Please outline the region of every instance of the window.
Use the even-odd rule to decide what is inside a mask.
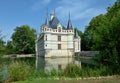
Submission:
[[[45,30],[46,32],[46,27]]]
[[[61,27],[59,27],[58,30],[58,32],[61,32]]]
[[[45,39],[47,42],[47,36],[46,34]]]
[[[58,44],[58,48],[60,51],[61,48],[61,44]]]
[[[58,41],[61,41],[61,36],[58,36]]]

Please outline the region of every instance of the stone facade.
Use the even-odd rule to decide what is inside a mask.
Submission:
[[[50,21],[47,16],[46,20],[45,25],[44,23],[41,27],[41,31],[39,35],[37,36],[36,43],[36,55],[37,59],[39,57],[64,57],[73,56],[74,54],[74,52],[79,52],[81,51],[81,47],[80,49],[81,45],[80,44],[81,40],[79,36],[75,33],[74,34],[74,29],[72,28],[72,24],[70,18],[69,16],[69,18],[67,27],[65,27],[62,25],[54,14],[51,14],[50,19],[51,17]]]

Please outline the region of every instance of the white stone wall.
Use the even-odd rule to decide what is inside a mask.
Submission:
[[[58,57],[69,56],[67,55],[72,56],[73,55],[73,35],[69,35],[69,36],[65,34],[54,34],[56,33],[52,34],[53,33],[49,34],[48,33],[44,34],[48,36],[46,37],[50,37],[46,39],[48,40],[44,41],[45,45],[44,44],[45,48],[45,57],[50,57],[54,56]],[[61,41],[58,41],[58,35],[61,36]],[[61,49],[58,49],[58,44],[61,44]],[[72,51],[68,51],[71,50],[72,50]]]
[[[73,42],[74,38],[73,40],[73,35],[68,35],[67,40],[67,46],[68,44],[67,49],[73,49],[74,47],[73,46]]]
[[[80,37],[76,38],[74,40],[74,52],[81,52],[81,41]]]
[[[46,50],[45,53],[45,57],[69,57],[67,56],[72,57],[74,54],[73,50]]]
[[[36,41],[36,46],[37,44],[36,49],[37,53],[36,53],[38,57],[41,56],[45,55],[44,54],[44,35],[40,34],[42,35],[39,35],[38,39]]]
[[[48,33],[44,35],[45,37],[44,44],[44,48],[47,49],[51,49],[51,42],[52,38],[51,34]],[[47,36],[47,41],[46,39]]]

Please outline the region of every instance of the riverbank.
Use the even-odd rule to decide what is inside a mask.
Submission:
[[[82,64],[82,67],[79,66],[72,63],[67,64],[64,69],[61,69],[57,70],[53,68],[53,69],[49,71],[42,69],[44,70],[36,70],[35,65],[35,57],[28,57],[26,58],[1,58],[0,61],[1,65],[0,66],[1,70],[0,73],[1,79],[0,77],[0,82],[10,81],[12,82],[7,82],[5,83],[9,83],[17,81],[23,81],[23,83],[37,83],[36,80],[40,81],[45,79],[50,80],[59,80],[57,81],[62,80],[82,80],[86,79],[95,77],[95,79],[99,80],[100,77],[101,79],[101,76],[107,76],[116,75],[120,75],[119,72],[114,73],[114,71],[112,71],[109,67],[103,66],[96,66],[84,64]],[[64,60],[56,60],[55,64],[58,61],[66,61]],[[28,80],[28,82],[27,82],[24,80]],[[48,59],[47,62],[48,64]],[[47,82],[49,83],[49,81]],[[69,60],[70,62],[70,59]],[[76,79],[73,79],[74,78]],[[30,81],[32,82],[29,82]]]
[[[13,82],[11,83],[120,83],[120,76],[116,75],[114,76],[109,76],[95,77],[81,78],[64,78],[66,77],[62,78],[35,78],[37,79],[23,81]]]

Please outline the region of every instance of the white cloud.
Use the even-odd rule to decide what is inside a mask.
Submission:
[[[59,17],[63,18],[67,16],[68,16],[69,10],[71,14],[71,19],[74,20],[82,19],[92,17],[97,15],[101,13],[101,12],[105,12],[104,11],[103,9],[92,8],[92,6],[91,8],[92,2],[91,0],[83,0],[85,1],[81,0],[63,0],[59,1],[58,5],[59,4],[56,8],[56,12]]]
[[[50,0],[39,0],[33,4],[32,9],[34,11],[36,11],[42,8],[43,7],[44,7],[50,3],[52,1]]]

